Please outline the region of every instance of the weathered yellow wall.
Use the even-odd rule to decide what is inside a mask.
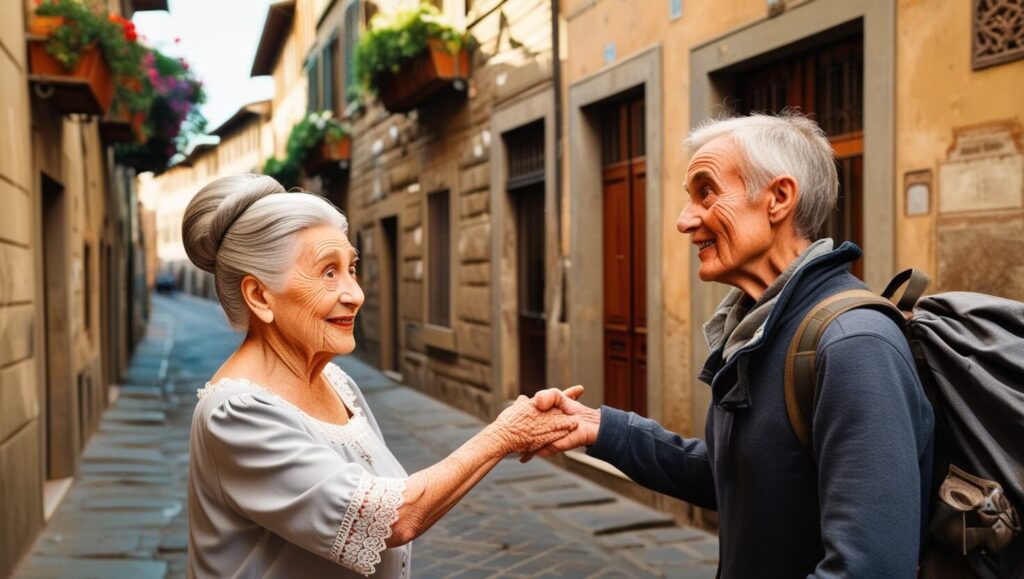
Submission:
[[[1009,119],[1024,123],[1024,59],[976,71],[971,69],[971,3],[960,0],[900,0],[898,9],[897,100],[895,209],[897,213],[897,268],[917,267],[937,273],[937,189],[939,163],[946,159],[947,152],[954,142],[954,128]],[[931,215],[906,218],[903,180],[905,172],[928,169],[933,171]]]

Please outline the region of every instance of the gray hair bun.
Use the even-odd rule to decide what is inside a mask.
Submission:
[[[251,174],[245,174],[220,178],[208,184],[199,191],[188,205],[184,215],[182,229],[182,238],[185,250],[189,258],[198,268],[211,273],[215,272],[217,261],[217,254],[224,239],[231,227],[240,216],[257,201],[271,194],[285,192],[284,188],[274,179],[267,176]]]

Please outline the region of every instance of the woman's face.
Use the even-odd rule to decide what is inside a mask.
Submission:
[[[364,300],[364,295],[356,279],[357,254],[347,237],[341,231],[329,226],[317,226],[298,233],[298,256],[289,273],[284,291],[274,301],[275,320],[280,329],[296,343],[319,352],[329,352],[341,355],[350,353],[356,348],[353,333],[356,315]]]
[[[678,218],[676,229],[691,236],[692,242],[698,247],[699,271],[700,280],[718,282],[736,286],[746,273],[771,250],[772,232],[767,208],[768,196],[762,192],[754,201],[750,201],[741,173],[742,159],[735,144],[729,136],[717,137],[699,149],[690,161],[685,186],[690,200]]]

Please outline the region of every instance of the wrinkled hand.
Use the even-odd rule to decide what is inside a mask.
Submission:
[[[567,451],[582,446],[589,446],[595,443],[600,424],[600,411],[587,407],[577,401],[584,391],[583,386],[574,386],[563,391],[556,388],[549,389],[538,392],[531,401],[538,410],[544,412],[560,411],[566,415],[579,418],[579,426],[571,432],[536,451],[526,452],[520,457],[520,461],[525,463],[535,455],[544,456]]]
[[[516,402],[502,412],[490,427],[505,454],[517,452],[522,453],[532,453],[566,436],[576,429],[579,421],[577,417],[568,415],[560,410],[548,408],[543,411],[538,408],[531,399],[520,395]]]

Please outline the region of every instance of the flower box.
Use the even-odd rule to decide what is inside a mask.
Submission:
[[[30,73],[29,80],[34,85],[36,94],[42,98],[51,100],[62,113],[105,114],[109,109],[113,100],[115,89],[111,72],[105,61],[99,48],[94,45],[87,48],[82,54],[75,68],[70,71],[46,51],[46,37],[30,36],[28,40]]]
[[[29,30],[30,34],[48,37],[51,33],[65,24],[65,18],[61,16],[42,16],[34,15],[30,18],[29,25]]]
[[[304,163],[304,168],[307,174],[313,175],[335,170],[347,168],[347,164],[351,156],[351,138],[348,134],[338,140],[326,136],[319,145],[310,150]]]
[[[99,122],[100,137],[108,143],[144,143],[143,125],[145,121],[145,114],[140,112],[133,113],[124,108],[116,111],[112,110]]]
[[[470,61],[468,48],[463,47],[454,53],[448,51],[440,40],[431,38],[428,42],[428,50],[404,63],[400,72],[382,74],[376,81],[381,102],[388,111],[395,113],[404,113],[416,108],[443,90],[460,82],[464,85],[470,73]]]

